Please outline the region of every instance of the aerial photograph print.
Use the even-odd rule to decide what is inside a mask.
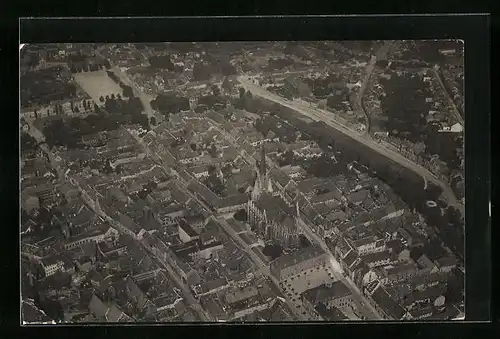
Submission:
[[[372,41],[277,41],[25,44],[20,47],[20,212],[21,324],[170,323],[240,323],[414,321],[444,321],[465,318],[465,301],[464,44],[459,40],[376,40]]]

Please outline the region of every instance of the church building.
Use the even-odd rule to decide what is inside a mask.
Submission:
[[[261,158],[258,164],[257,175],[250,201],[248,203],[247,210],[249,223],[253,231],[268,244],[278,244],[283,248],[287,248],[294,247],[299,245],[299,241],[297,225],[297,219],[299,216],[299,210],[285,201],[279,193],[279,190],[274,187],[267,168],[265,146],[263,143],[261,150]]]

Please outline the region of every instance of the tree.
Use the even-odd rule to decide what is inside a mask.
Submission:
[[[239,98],[242,99],[244,97],[245,93],[245,89],[242,87],[240,87],[239,90]]]
[[[217,149],[215,145],[213,143],[210,150],[210,155],[214,158],[218,157],[217,156]]]
[[[190,143],[190,148],[194,151],[196,151],[197,147],[196,144],[192,143],[191,145]]]
[[[151,108],[156,111],[159,109],[157,100],[155,99],[153,99],[150,103]]]
[[[221,94],[221,90],[220,89],[217,85],[213,85],[212,88],[212,92],[214,96],[217,96]]]
[[[124,86],[123,91],[123,96],[125,97],[132,98],[134,96],[132,88],[129,86]]]
[[[233,218],[241,222],[246,222],[248,220],[248,216],[246,211],[244,210],[246,209],[241,209],[234,213]]]
[[[216,169],[215,165],[212,165],[212,164],[208,166],[208,171],[209,175],[214,175],[216,171]]]

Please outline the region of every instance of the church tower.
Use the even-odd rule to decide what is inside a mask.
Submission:
[[[271,181],[269,177],[267,169],[266,156],[265,144],[263,143],[261,147],[260,154],[260,160],[258,166],[257,176],[252,194],[254,200],[258,198],[263,192],[272,193],[273,192]]]

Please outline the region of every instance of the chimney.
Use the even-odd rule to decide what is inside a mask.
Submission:
[[[146,220],[150,220],[152,217],[152,212],[150,207],[149,206],[145,206],[147,207],[144,207],[143,212],[143,216]]]

